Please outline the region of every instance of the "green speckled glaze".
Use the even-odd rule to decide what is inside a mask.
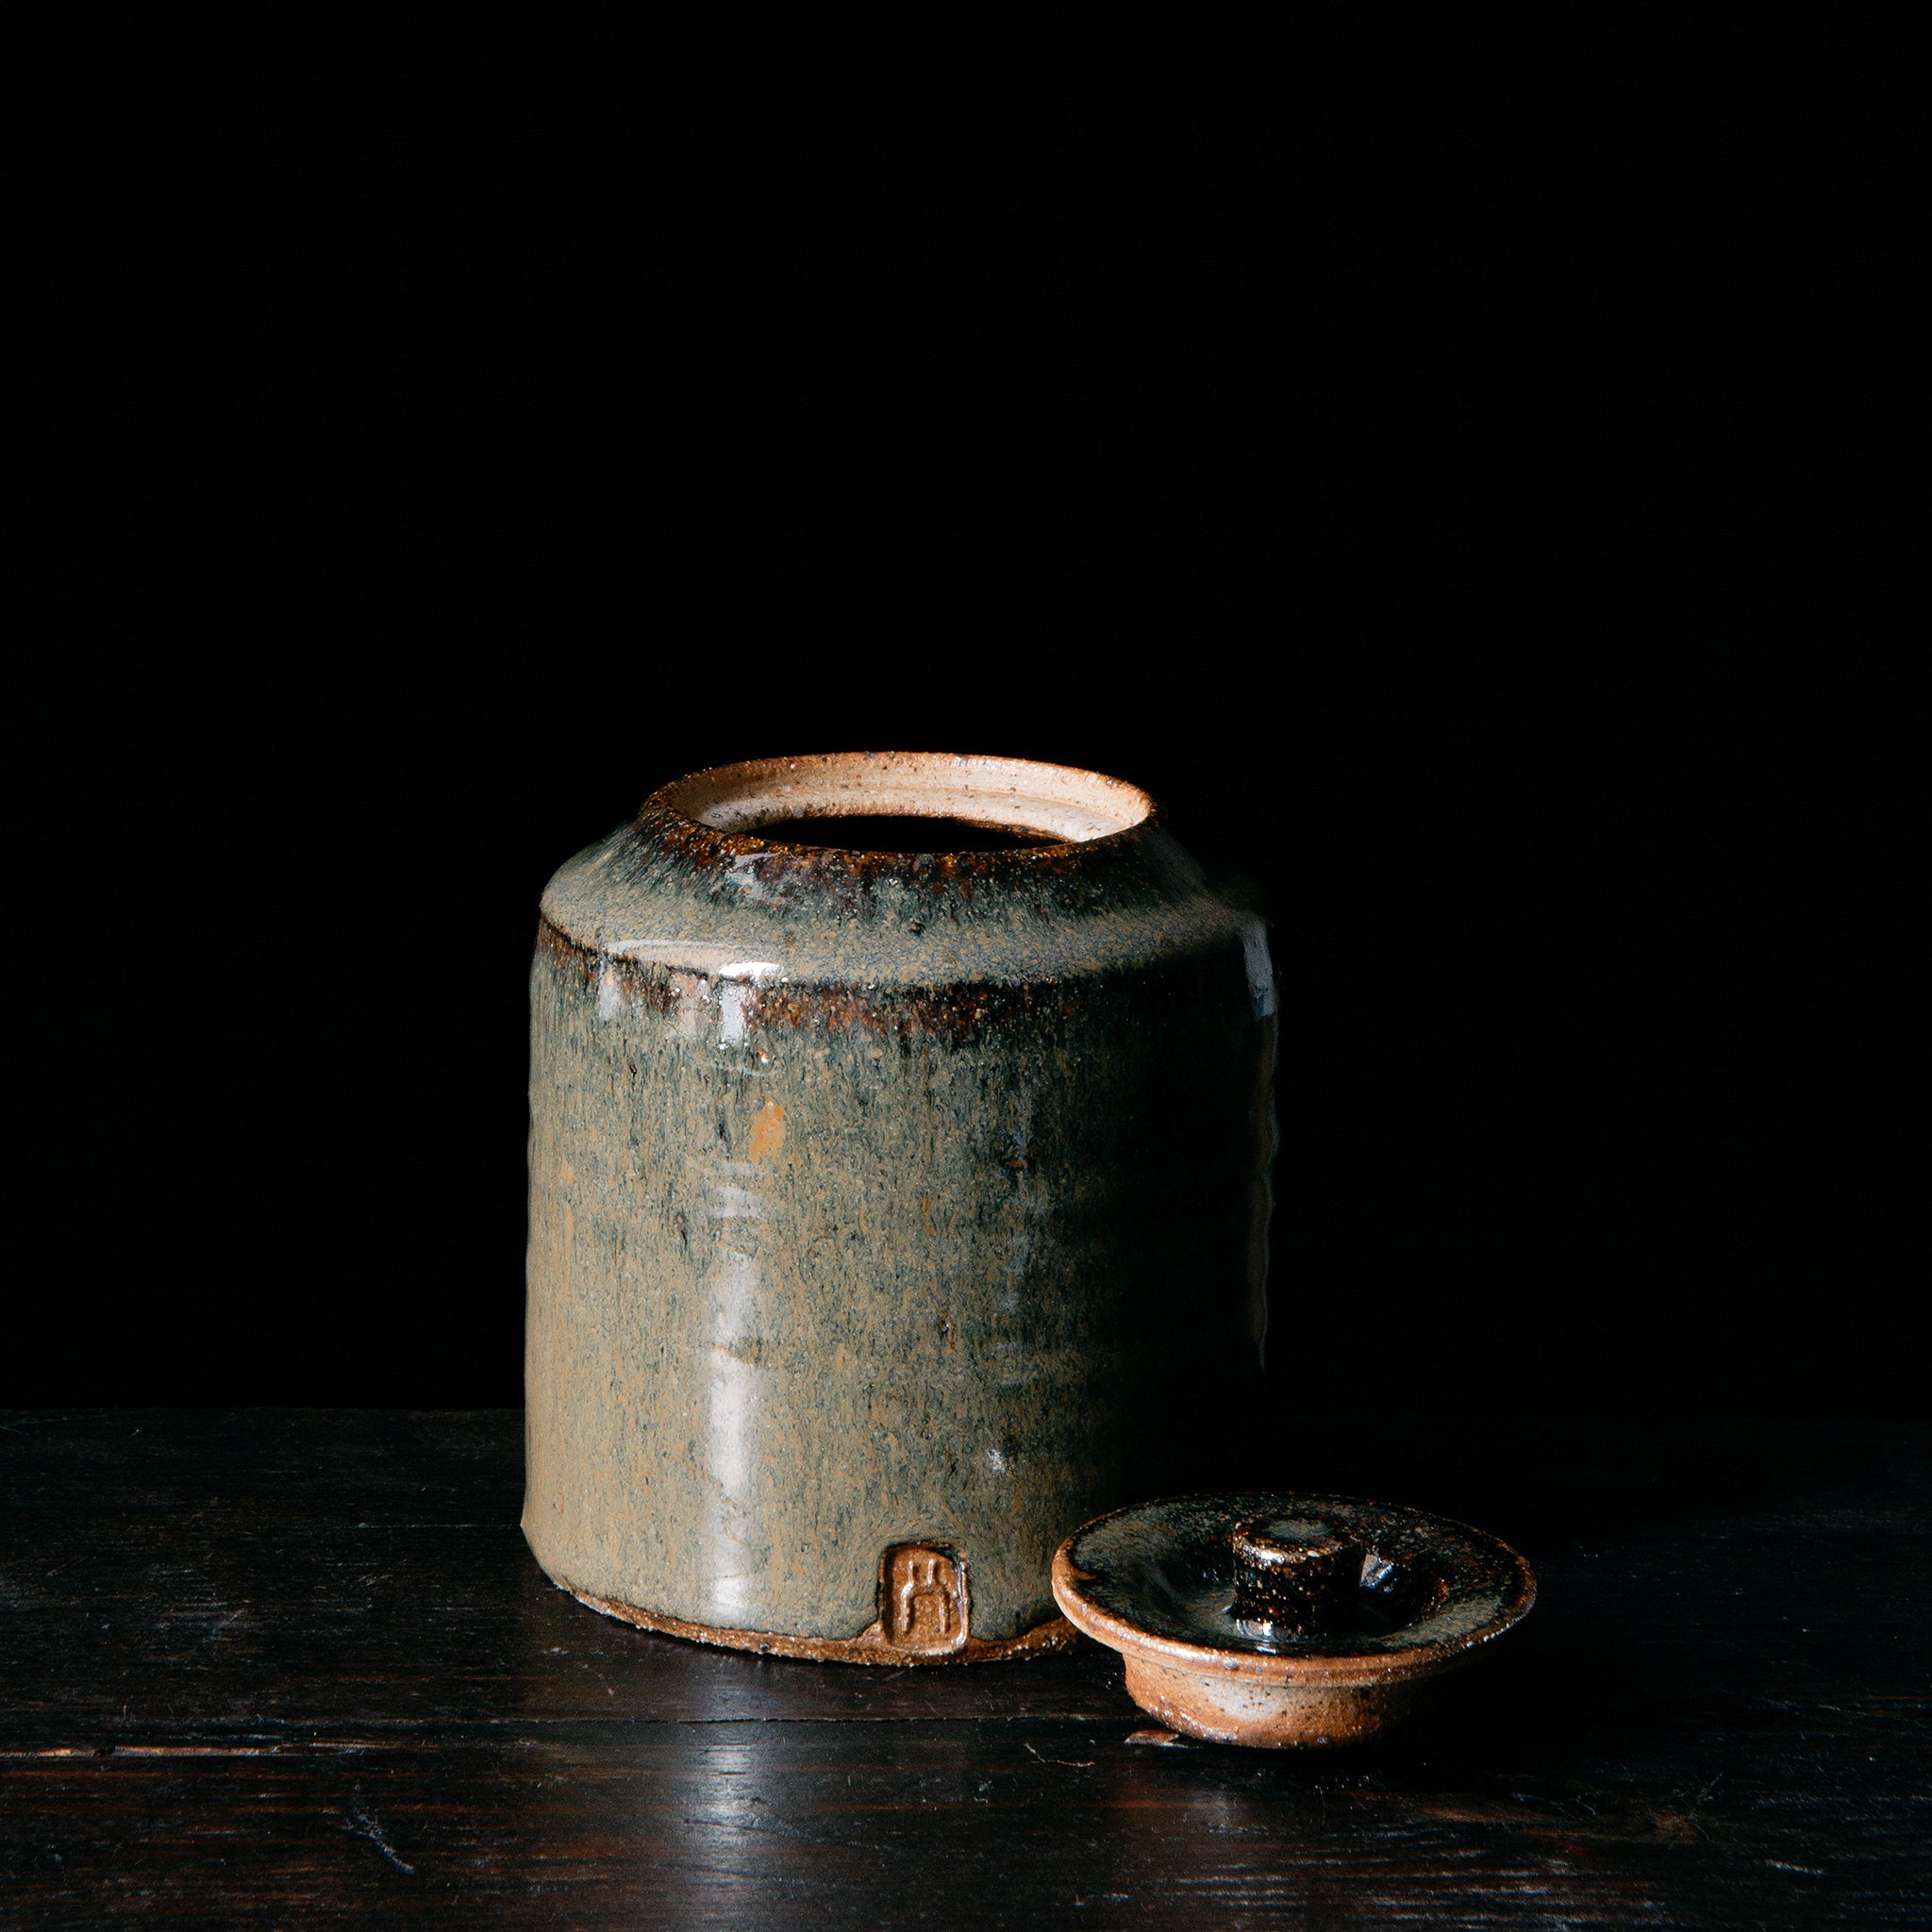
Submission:
[[[1125,1501],[1216,1479],[1229,1424],[1253,1403],[1264,1321],[1274,996],[1264,936],[1253,916],[1222,903],[1129,787],[1011,761],[884,755],[734,768],[665,788],[630,824],[563,866],[546,891],[533,971],[525,1533],[542,1567],[565,1588],[708,1631],[853,1641],[878,1619],[882,1552],[910,1542],[951,1553],[964,1571],[974,1644],[1015,1638],[1056,1615],[1048,1577],[1054,1548],[1078,1524]],[[772,774],[823,777],[810,809],[919,808],[1065,833],[1073,797],[1111,787],[1071,839],[1029,850],[895,856],[762,843],[755,823],[800,809]]]

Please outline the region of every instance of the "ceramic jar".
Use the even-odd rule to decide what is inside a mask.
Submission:
[[[762,761],[699,773],[656,792],[628,825],[564,865],[545,891],[533,969],[525,1535],[546,1573],[591,1606],[653,1629],[787,1655],[894,1662],[996,1657],[1061,1640],[1049,1577],[1055,1547],[1079,1524],[1123,1502],[1221,1480],[1230,1427],[1254,1407],[1265,1322],[1275,991],[1259,920],[1217,897],[1137,788],[1088,772],[994,758],[858,754]],[[1000,849],[879,851],[839,823],[883,816],[965,824]]]

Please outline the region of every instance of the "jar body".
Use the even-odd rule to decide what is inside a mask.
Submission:
[[[1111,850],[988,854],[985,865],[765,848],[755,838],[659,824],[641,820],[563,869],[548,893],[533,967],[526,1535],[548,1574],[598,1607],[684,1634],[811,1656],[933,1660],[1000,1654],[1053,1624],[1051,1556],[1070,1529],[1124,1500],[1214,1480],[1229,1418],[1253,1407],[1263,1307],[1274,1018],[1257,922],[1213,901],[1166,834],[1146,824],[1098,841]]]

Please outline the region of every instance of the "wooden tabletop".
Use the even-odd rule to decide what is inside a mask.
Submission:
[[[1932,1924],[1931,1440],[1909,1425],[1312,1418],[1266,1479],[1419,1505],[1475,1522],[1522,1547],[1542,1579],[1536,1613],[1410,1728],[1355,1752],[1283,1755],[1152,1743],[1107,1651],[968,1669],[884,1671],[719,1654],[602,1620],[546,1584],[518,1534],[521,1423],[514,1412],[16,1412],[0,1419],[0,1925],[718,1927],[962,1925],[1915,1926]]]

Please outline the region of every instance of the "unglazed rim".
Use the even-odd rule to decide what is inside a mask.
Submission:
[[[1077,1629],[1064,1617],[1054,1617],[1013,1638],[1003,1640],[968,1639],[957,1648],[946,1652],[919,1652],[890,1643],[877,1622],[852,1639],[835,1639],[765,1632],[703,1624],[586,1592],[562,1583],[557,1585],[591,1610],[645,1630],[704,1644],[803,1660],[894,1667],[931,1666],[1017,1660],[1061,1651],[1077,1641]]]
[[[644,811],[664,810],[708,831],[756,840],[759,824],[791,819],[874,816],[951,818],[991,828],[1031,834],[1060,847],[1091,844],[1145,824],[1157,815],[1155,802],[1144,791],[1126,782],[1081,768],[998,757],[924,752],[848,752],[752,760],[703,770],[663,786],[645,802]],[[773,849],[811,849],[771,841]]]
[[[1162,1637],[1087,1599],[1079,1586],[1093,1574],[1076,1568],[1070,1556],[1074,1542],[1107,1522],[1162,1504],[1212,1498],[1162,1498],[1105,1513],[1075,1529],[1055,1552],[1050,1585],[1061,1611],[1076,1628],[1111,1649],[1196,1675],[1241,1677],[1288,1688],[1362,1688],[1433,1675],[1455,1667],[1475,1649],[1513,1626],[1533,1608],[1537,1588],[1533,1571],[1519,1552],[1484,1531],[1429,1511],[1409,1511],[1448,1524],[1504,1553],[1514,1566],[1518,1585],[1495,1616],[1471,1631],[1391,1651],[1355,1655],[1251,1652]]]

